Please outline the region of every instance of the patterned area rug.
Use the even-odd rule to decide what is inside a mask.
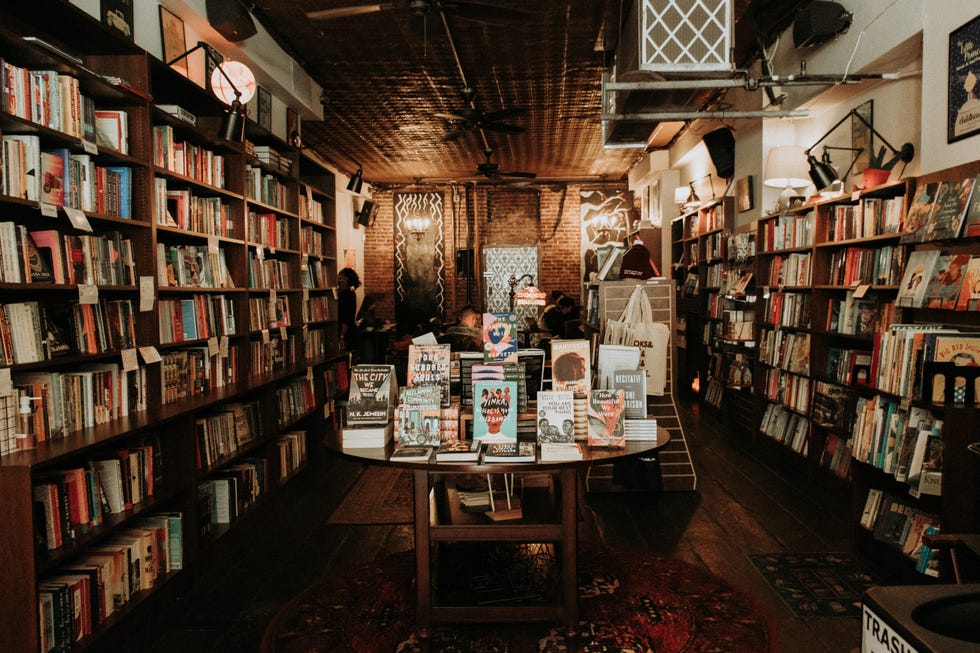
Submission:
[[[868,587],[879,582],[875,576],[863,568],[856,556],[846,553],[811,553],[791,554],[750,554],[750,559],[766,581],[790,608],[797,618],[860,617],[863,591]]]
[[[369,465],[363,471],[329,519],[329,523],[338,524],[398,524],[413,523],[413,481],[411,472],[378,465]]]
[[[638,550],[604,547],[600,550],[583,545],[579,559],[579,591],[580,621],[576,637],[568,637],[557,624],[456,624],[436,626],[427,647],[414,631],[414,557],[411,551],[399,553],[346,574],[320,580],[284,607],[266,630],[260,650],[264,653],[306,653],[310,651],[409,653],[428,651],[435,653],[507,653],[688,652],[764,653],[775,649],[772,627],[763,613],[745,596],[713,575],[684,562]]]

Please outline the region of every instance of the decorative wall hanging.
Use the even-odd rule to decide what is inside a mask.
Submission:
[[[393,201],[395,252],[395,267],[394,276],[396,305],[403,304],[414,311],[427,317],[443,316],[445,308],[445,266],[443,228],[443,197],[441,193],[425,192],[403,192],[394,194]]]
[[[588,280],[590,273],[598,271],[597,258],[597,251],[601,246],[612,243],[620,244],[628,236],[630,215],[632,207],[632,201],[625,191],[583,190],[580,194],[580,211],[582,231],[581,244],[583,280]]]

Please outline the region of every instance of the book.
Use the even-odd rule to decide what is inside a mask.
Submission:
[[[574,442],[543,442],[539,444],[539,450],[540,460],[544,462],[549,462],[573,460],[582,460],[584,456],[579,444],[580,443]]]
[[[917,243],[923,241],[927,226],[931,223],[933,212],[935,208],[935,199],[940,186],[940,182],[930,182],[915,191],[915,196],[907,212],[900,241],[904,243]]]
[[[924,362],[937,363],[950,363],[955,366],[974,367],[980,366],[980,333],[969,333],[928,335],[923,356]],[[947,393],[947,376],[937,372],[931,380],[922,379],[932,387],[929,396],[930,400],[935,403],[961,403],[965,400],[968,380],[966,376],[953,375],[953,386],[951,393]],[[980,397],[980,378],[974,381],[974,397]]]
[[[937,192],[935,200],[935,206],[925,227],[922,239],[926,241],[958,238],[963,227],[964,219],[974,187],[974,178],[970,177],[956,181],[946,181],[941,183]]]
[[[955,306],[955,310],[960,311],[975,311],[980,310],[980,256],[973,256],[967,265],[960,291]],[[976,194],[980,195],[980,191]]]
[[[643,419],[647,417],[646,371],[638,369],[618,369],[613,371],[611,389],[620,389],[624,391],[625,409],[625,418],[630,419]]]
[[[582,339],[557,339],[551,341],[552,365],[552,390],[568,390],[580,393],[587,393],[591,386],[591,349],[589,341]]]
[[[623,390],[614,390],[594,389],[589,392],[588,409],[588,429],[587,442],[590,447],[624,447],[626,443],[624,418],[625,408],[625,394]]]
[[[574,393],[570,391],[542,391],[538,393],[537,406],[537,421],[536,430],[538,443],[555,442],[574,442]]]
[[[60,206],[65,206],[66,163],[65,158],[56,152],[42,151],[40,155],[39,194],[38,198],[39,202]]]
[[[395,461],[427,461],[431,457],[433,449],[431,446],[421,445],[398,444],[391,453],[390,460]]]
[[[483,313],[483,349],[485,362],[517,362],[518,339],[517,318],[515,313],[507,312]]]
[[[961,231],[963,237],[969,237],[980,236],[980,192],[977,191],[977,185],[980,184],[980,174],[974,180],[974,188],[964,216],[964,225]]]
[[[598,345],[597,378],[597,387],[605,389],[612,388],[612,378],[614,370],[625,369],[637,369],[640,363],[640,349],[636,346],[604,344]]]
[[[397,383],[393,365],[377,364],[353,365],[351,369],[347,417],[348,424],[353,426],[364,425],[384,425],[393,419],[394,399],[397,394]]]
[[[470,440],[458,440],[443,442],[436,451],[435,456],[436,462],[478,462],[483,442],[477,439]]]
[[[926,307],[934,309],[955,309],[967,268],[971,258],[970,254],[953,254],[947,255],[941,254],[938,259],[927,289],[924,302]]]
[[[532,463],[536,461],[536,446],[534,442],[526,441],[514,442],[490,442],[486,444],[483,456],[483,462],[488,463]]]
[[[517,440],[517,384],[512,381],[479,381],[474,384],[474,416],[473,439],[502,440]]]
[[[343,449],[354,448],[384,448],[393,438],[393,423],[376,426],[356,426],[346,427],[341,430],[341,441]]]
[[[449,344],[411,344],[409,348],[406,375],[406,384],[410,387],[420,385],[435,385],[441,388],[441,405],[448,406],[450,399],[450,373],[451,353]]]
[[[398,435],[399,443],[432,446],[438,446],[441,441],[441,385],[419,385],[400,389],[397,413]]]
[[[940,256],[940,251],[933,249],[923,250],[914,250],[908,260],[896,298],[896,305],[902,307],[921,307],[925,301],[929,283],[935,269]]]

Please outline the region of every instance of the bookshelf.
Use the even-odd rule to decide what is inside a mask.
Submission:
[[[271,509],[276,490],[296,476],[322,438],[310,435],[338,426],[338,401],[346,390],[348,355],[339,349],[332,284],[337,270],[334,177],[321,160],[292,148],[256,124],[248,123],[245,144],[216,138],[223,108],[211,95],[70,4],[43,0],[2,9],[0,52],[8,79],[21,79],[1,94],[0,123],[7,166],[0,201],[5,213],[0,238],[4,261],[0,306],[5,314],[0,381],[0,490],[3,513],[0,627],[11,650],[34,651],[57,640],[73,651],[105,644],[195,579],[196,571],[223,559],[233,545],[237,523]],[[63,593],[115,568],[125,551],[142,553],[142,577],[111,581],[118,600],[91,611],[76,626],[61,619]],[[30,88],[59,88],[76,101],[79,112],[50,117],[51,103],[17,104],[15,92]],[[114,136],[95,135],[95,116],[118,128]],[[194,118],[188,122],[159,106],[177,104]],[[35,187],[17,170],[47,172]],[[20,38],[37,35],[65,54]]]

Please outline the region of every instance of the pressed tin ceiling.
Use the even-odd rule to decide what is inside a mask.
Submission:
[[[395,185],[420,180],[488,180],[476,170],[486,162],[485,144],[492,152],[490,160],[502,172],[534,172],[539,180],[622,180],[643,148],[603,149],[600,119],[601,76],[613,62],[619,33],[629,0],[456,0],[404,0],[367,6],[362,0],[256,0],[246,3],[262,24],[324,89],[324,120],[303,123],[303,145],[314,148],[348,174],[361,165],[368,183]],[[789,25],[799,0],[734,0],[735,45],[733,60],[740,67],[756,58],[756,31],[766,38]],[[458,114],[470,109],[469,118],[517,108],[500,123],[524,128],[518,133],[484,129],[485,145],[478,129],[435,114]],[[717,99],[711,90],[664,92],[651,101],[674,107],[701,108]],[[472,107],[461,94],[464,78],[472,92]],[[657,124],[639,126],[647,136]]]

